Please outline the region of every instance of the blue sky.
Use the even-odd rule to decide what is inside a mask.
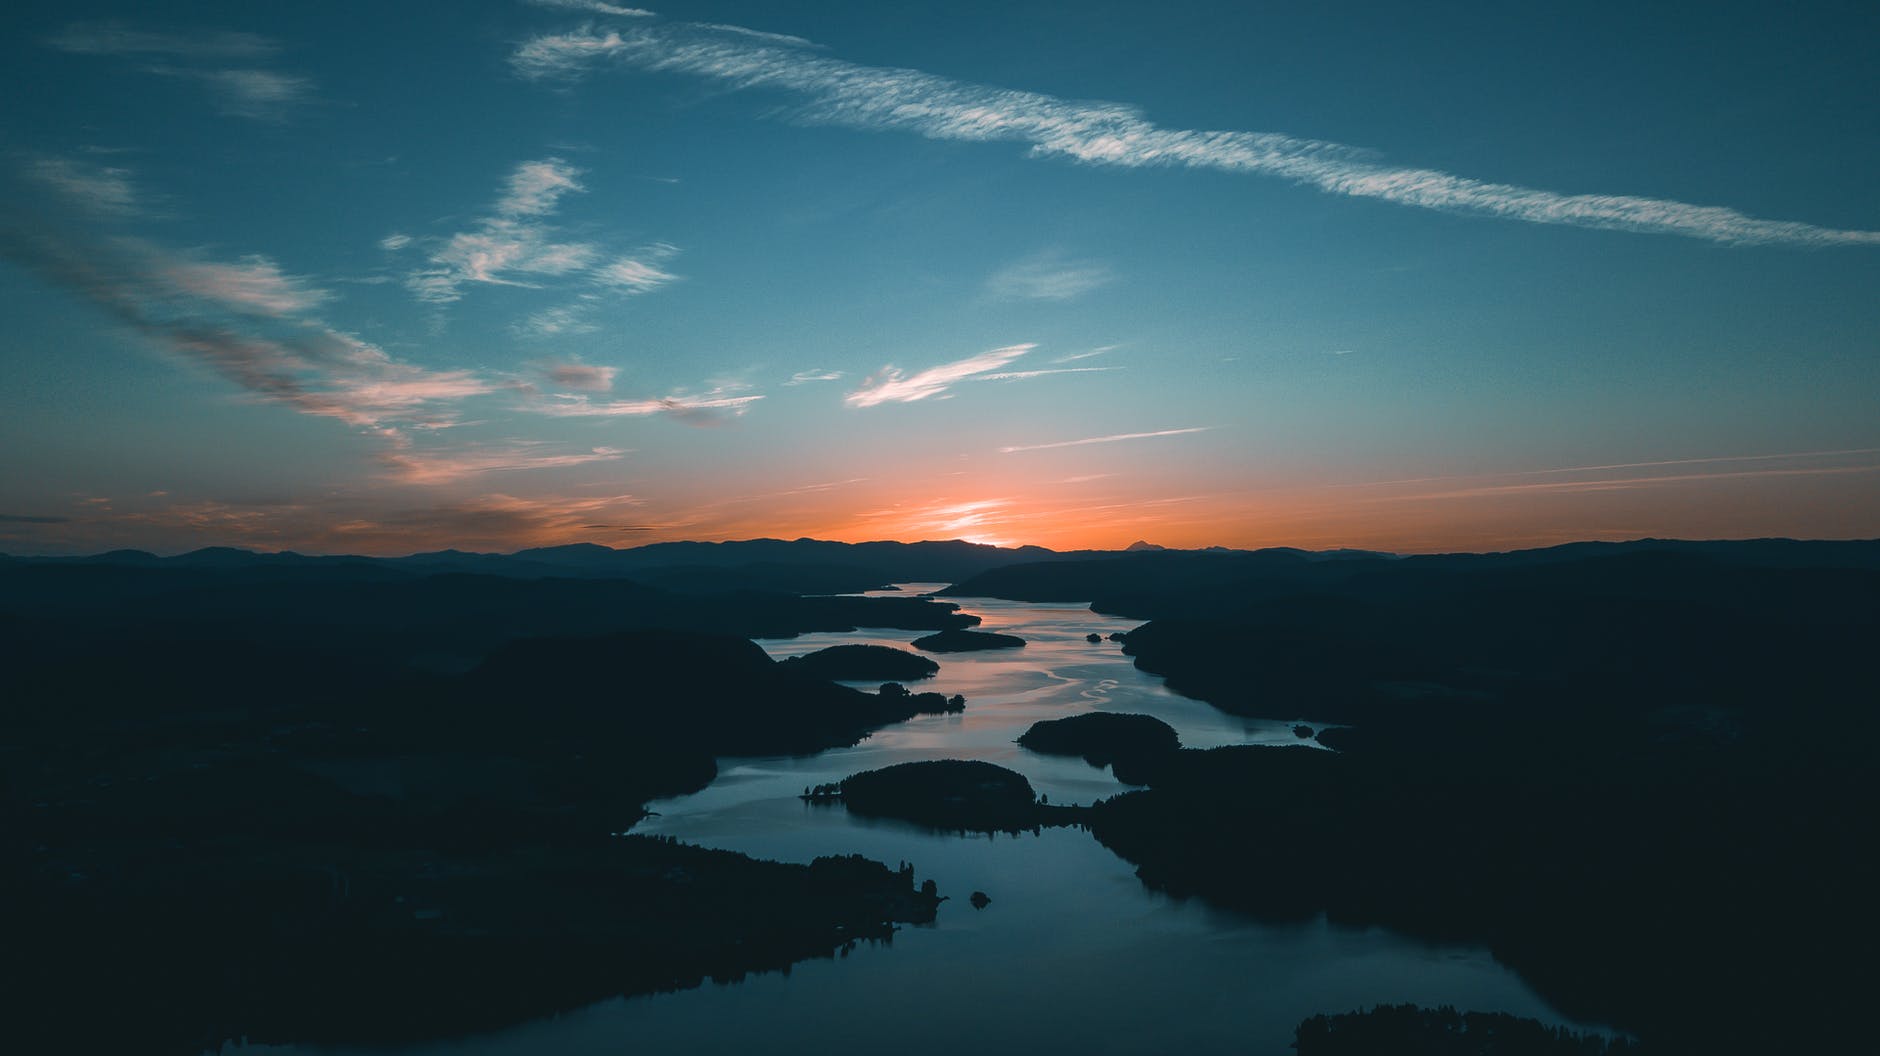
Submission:
[[[733,537],[953,538],[1052,545],[1357,545],[1403,550],[1515,547],[1598,536],[1880,535],[1880,82],[1869,53],[1880,19],[1867,5],[1526,6],[957,4],[914,13],[884,4],[540,3],[34,5],[7,15],[0,169],[0,550],[27,553],[226,545],[360,552]]]

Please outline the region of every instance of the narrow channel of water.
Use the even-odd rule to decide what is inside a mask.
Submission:
[[[1286,1056],[1295,1024],[1309,1015],[1400,1002],[1500,1011],[1568,1023],[1481,948],[1426,944],[1385,931],[1312,922],[1274,925],[1148,892],[1126,864],[1079,829],[987,838],[932,834],[901,823],[858,820],[838,806],[811,806],[797,798],[804,788],[893,763],[932,758],[982,759],[1019,771],[1054,803],[1086,803],[1125,790],[1107,771],[1031,753],[1012,742],[1035,721],[1095,710],[1152,714],[1175,726],[1189,748],[1249,743],[1300,744],[1290,722],[1239,719],[1173,693],[1134,666],[1106,636],[1134,624],[1076,607],[965,598],[964,608],[984,618],[980,629],[1017,634],[1030,643],[1023,649],[939,655],[940,673],[911,687],[967,696],[964,714],[922,717],[878,732],[859,745],[805,758],[721,759],[718,780],[698,794],[655,802],[635,831],[787,861],[858,852],[891,864],[906,860],[950,897],[934,926],[902,929],[890,945],[861,947],[845,958],[806,962],[791,971],[671,994],[608,1001],[571,1014],[475,1038],[399,1048],[401,1056],[505,1056],[647,1052],[725,1053],[893,1050],[911,1055],[1036,1050],[1098,1054],[1168,1051]],[[759,642],[777,659],[850,642],[906,646],[912,632],[865,630]],[[264,1050],[302,1054],[395,1051],[300,1047]],[[973,890],[992,898],[982,911],[967,903]]]

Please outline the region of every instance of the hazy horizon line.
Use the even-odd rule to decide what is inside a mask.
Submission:
[[[394,554],[283,549],[272,551],[212,543],[185,550],[157,551],[132,546],[88,553],[35,553],[0,551],[0,561],[16,560],[83,561],[118,555],[138,554],[165,561],[216,550],[258,557],[292,557],[335,560],[392,561],[447,554],[475,557],[511,558],[533,552],[587,548],[622,553],[654,547],[690,545],[717,546],[758,543],[819,544],[855,547],[886,544],[905,546],[957,544],[1010,552],[1039,551],[1055,554],[1116,554],[1132,552],[1199,553],[1217,552],[1254,553],[1281,550],[1315,554],[1360,553],[1389,557],[1460,555],[1488,556],[1550,550],[1593,544],[1614,545],[1661,543],[1687,545],[1771,543],[1880,543],[1880,537],[1818,537],[1764,536],[1695,538],[1654,536],[1590,537],[1545,545],[1489,549],[1384,550],[1357,546],[1308,547],[1279,543],[1261,546],[1208,545],[1189,547],[1162,546],[1154,543],[1131,550],[1146,539],[1122,546],[1057,549],[1036,544],[1007,545],[975,542],[964,538],[903,540],[895,539],[870,539],[853,542],[807,536],[787,539],[770,535],[743,538],[662,540],[623,548],[586,540],[501,551],[464,550],[453,547]]]

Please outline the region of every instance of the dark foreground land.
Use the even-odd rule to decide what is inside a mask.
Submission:
[[[648,799],[704,788],[720,755],[809,753],[855,742],[886,723],[963,706],[938,694],[864,693],[770,660],[747,636],[871,624],[915,631],[968,625],[952,606],[918,599],[803,598],[750,592],[673,594],[627,581],[381,573],[375,566],[190,568],[0,564],[0,935],[0,991],[7,995],[6,1051],[196,1053],[233,1037],[283,1041],[397,1041],[461,1034],[572,1008],[612,994],[653,992],[772,969],[890,937],[897,924],[932,921],[939,898],[912,873],[854,858],[792,866],[618,833],[641,817]]]
[[[1319,735],[1337,754],[1300,747],[1170,751],[1131,761],[1150,787],[1096,804],[1083,822],[1155,887],[1272,917],[1319,914],[1435,938],[1483,942],[1565,1013],[1626,1028],[1653,1052],[1828,1052],[1863,1047],[1879,924],[1880,857],[1873,855],[1880,700],[1880,544],[1770,542],[1589,544],[1508,555],[1324,560],[1294,553],[1165,553],[994,570],[947,592],[1039,599],[1096,598],[1095,608],[1150,621],[1124,641],[1138,666],[1234,714],[1350,723]]]
[[[908,872],[847,858],[796,867],[621,836],[652,798],[703,788],[721,755],[809,753],[855,742],[883,724],[964,703],[895,686],[862,693],[767,656],[747,639],[862,626],[954,634],[976,621],[930,599],[817,597],[762,589],[776,583],[843,588],[959,568],[958,594],[1073,601],[1147,621],[1123,643],[1140,667],[1233,714],[1311,720],[1327,747],[1185,749],[1147,722],[1081,721],[1027,733],[1032,750],[1078,755],[1144,787],[1083,809],[1043,806],[1015,773],[944,763],[843,784],[848,807],[956,830],[1077,823],[1136,866],[1146,885],[1271,918],[1311,915],[1486,945],[1566,1014],[1626,1029],[1651,1053],[1843,1052],[1866,1048],[1880,872],[1875,863],[1880,544],[1591,544],[1512,554],[1408,558],[1287,551],[1055,555],[946,544],[874,549],[766,542],[658,552],[571,548],[508,558],[450,553],[389,562],[211,553],[0,564],[0,981],[9,1000],[8,1051],[194,1052],[228,1037],[334,1041],[445,1037],[592,1001],[776,968],[932,918],[938,895]],[[1331,1044],[1396,1032],[1412,1040],[1362,1051],[1449,1052],[1478,1027],[1427,1012],[1326,1020]]]

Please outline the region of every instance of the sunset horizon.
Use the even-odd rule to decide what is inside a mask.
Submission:
[[[1863,179],[1877,159],[1873,137],[1811,135],[1836,120],[1860,128],[1841,101],[1858,62],[1829,11],[1710,28],[1669,51],[1604,38],[1570,19],[1500,19],[1419,21],[1380,6],[1374,32],[1352,33],[1304,11],[1216,20],[1205,4],[1134,23],[1119,9],[967,8],[945,19],[836,4],[789,10],[701,3],[661,12],[585,0],[530,0],[390,22],[359,40],[344,12],[127,14],[100,3],[29,11],[6,45],[16,120],[0,144],[0,302],[11,320],[0,370],[0,553],[225,545],[334,552],[746,537],[949,538],[1073,548],[1127,545],[1483,550],[1607,538],[1859,538],[1880,526],[1879,221]],[[1818,50],[1775,84],[1751,43],[1766,37]],[[1356,87],[1433,65],[1458,71],[1384,98]],[[1621,126],[1574,102],[1629,94],[1638,111]],[[1655,91],[1662,78],[1710,84],[1714,98]],[[1700,136],[1714,111],[1738,114],[1727,138]],[[1469,76],[1507,82],[1520,100],[1474,91]],[[1596,68],[1555,58],[1607,54]]]
[[[564,538],[551,538],[501,547],[480,548],[441,541],[436,545],[405,549],[395,545],[384,548],[324,549],[286,545],[273,549],[263,541],[218,541],[213,538],[186,546],[156,547],[127,545],[98,548],[77,547],[59,550],[0,552],[0,558],[96,558],[114,553],[145,553],[161,558],[176,558],[203,551],[227,550],[267,556],[403,558],[453,552],[477,555],[514,556],[528,551],[591,547],[622,552],[670,544],[711,546],[762,543],[810,543],[849,546],[925,546],[962,544],[1005,551],[1043,551],[1053,553],[1120,553],[1134,550],[1250,553],[1265,550],[1298,550],[1309,554],[1359,552],[1399,557],[1457,554],[1505,554],[1584,544],[1680,543],[1685,544],[1786,542],[1809,543],[1859,543],[1875,541],[1875,536],[1811,537],[1774,534],[1750,534],[1731,536],[1681,536],[1644,533],[1533,539],[1500,545],[1404,547],[1327,543],[1307,545],[1282,540],[1237,544],[1208,542],[1173,544],[1159,542],[1160,536],[1141,536],[1121,542],[1084,545],[1049,545],[1023,540],[994,539],[969,535],[901,539],[859,536],[847,539],[836,535],[760,535],[717,538],[683,537],[657,538],[639,535],[626,539],[577,534]]]
[[[1735,1056],[1872,1050],[1873,831],[1880,789],[1880,3],[1723,3],[711,0],[25,0],[7,5],[0,51],[0,967],[5,1051],[193,1056],[856,1056],[1136,1056]]]

